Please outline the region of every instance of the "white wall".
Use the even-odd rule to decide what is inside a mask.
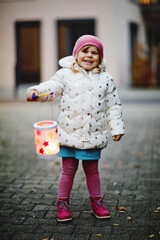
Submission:
[[[135,21],[141,22],[140,14],[136,5],[132,4],[127,0],[80,0],[36,0],[32,1],[20,1],[0,3],[0,89],[13,89],[15,82],[16,47],[15,40],[15,32],[14,23],[17,21],[30,21],[37,20],[41,22],[41,73],[42,81],[46,81],[54,74],[57,69],[57,36],[56,21],[62,19],[94,18],[96,21],[96,34],[102,41],[104,45],[104,54],[107,61],[107,68],[116,80],[118,85],[128,85],[129,79],[129,52],[128,27],[127,25],[130,18],[134,18]]]

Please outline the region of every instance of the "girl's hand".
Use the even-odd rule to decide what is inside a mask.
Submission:
[[[115,141],[119,141],[123,135],[121,133],[120,135],[116,135],[112,136],[113,140]]]
[[[31,90],[33,91],[29,91],[27,94],[27,101],[35,101],[37,100],[33,100],[32,97],[34,95],[38,95],[40,93],[36,90]]]

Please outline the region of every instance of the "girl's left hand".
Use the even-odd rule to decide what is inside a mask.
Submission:
[[[116,135],[112,136],[113,140],[115,141],[119,141],[121,139],[122,135],[121,133],[120,135]]]

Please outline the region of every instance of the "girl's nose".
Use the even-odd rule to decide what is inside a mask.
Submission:
[[[92,56],[91,52],[88,52],[88,56]]]

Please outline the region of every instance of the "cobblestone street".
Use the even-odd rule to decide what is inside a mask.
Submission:
[[[132,93],[132,98],[129,99],[122,96],[123,112],[126,133],[120,142],[113,142],[110,135],[108,147],[102,151],[102,156],[99,165],[102,189],[102,193],[105,194],[105,204],[111,214],[111,219],[103,220],[96,219],[90,212],[90,206],[84,173],[80,164],[75,180],[71,196],[71,213],[73,217],[72,222],[63,224],[57,222],[56,218],[58,181],[61,168],[61,159],[55,156],[53,160],[46,160],[40,159],[36,156],[33,131],[33,123],[42,120],[52,119],[51,108],[51,103],[27,103],[23,101],[0,101],[0,203],[1,207],[0,212],[0,221],[1,225],[0,236],[0,240],[93,240],[146,240],[151,239],[156,240],[160,239],[160,90],[159,93],[159,98],[155,99],[155,94],[152,90],[145,99],[139,92],[139,95]],[[58,102],[54,104],[54,120],[56,120],[58,112]],[[124,210],[122,213],[120,209]]]

